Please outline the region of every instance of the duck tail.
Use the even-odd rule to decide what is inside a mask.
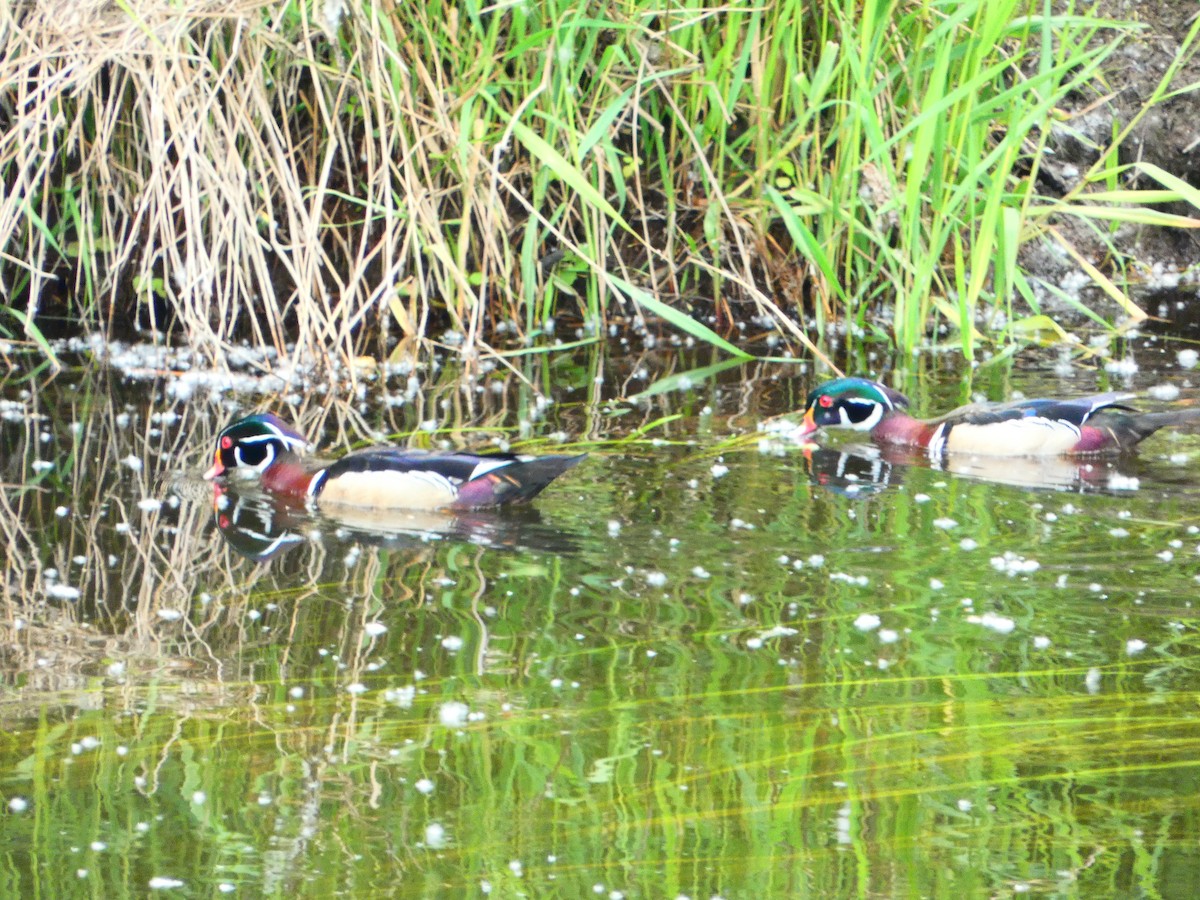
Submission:
[[[1129,416],[1115,426],[1113,430],[1122,449],[1128,449],[1162,428],[1200,425],[1200,406],[1162,412],[1142,413]]]
[[[454,508],[473,508],[524,503],[533,499],[556,478],[582,461],[588,454],[575,455],[552,455],[519,460],[488,472],[462,485]]]

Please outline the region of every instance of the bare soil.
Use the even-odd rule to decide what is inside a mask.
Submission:
[[[1095,10],[1102,19],[1140,23],[1144,29],[1127,37],[1106,64],[1104,80],[1087,93],[1076,95],[1066,107],[1064,124],[1051,137],[1052,156],[1044,163],[1046,190],[1069,190],[1099,157],[1099,149],[1110,144],[1113,136],[1137,117],[1182,49],[1182,42],[1200,11],[1200,5],[1182,0],[1100,0]],[[1200,89],[1182,90],[1200,83],[1200,56],[1193,53],[1173,79],[1169,88],[1181,92],[1159,103],[1139,120],[1122,147],[1120,162],[1148,161],[1200,188]],[[1149,289],[1200,283],[1200,233],[1188,229],[1143,227],[1123,228],[1116,241],[1135,273],[1141,269]],[[1056,283],[1067,283],[1078,269],[1073,262],[1046,245],[1029,245],[1022,262],[1030,273]],[[1065,220],[1058,225],[1101,269],[1113,267],[1106,248],[1083,224]],[[1150,188],[1158,186],[1132,173],[1126,187]],[[1166,210],[1195,218],[1200,212],[1185,203]],[[1111,32],[1101,32],[1101,39],[1111,39]]]

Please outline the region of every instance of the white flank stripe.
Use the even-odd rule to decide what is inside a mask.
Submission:
[[[946,448],[946,440],[945,433],[947,424],[943,422],[938,426],[933,435],[930,442],[928,452],[931,457],[940,457]]]
[[[321,485],[325,479],[327,473],[327,469],[322,469],[313,474],[306,491],[306,496],[310,498],[315,496]]]
[[[505,467],[511,464],[511,460],[488,460],[484,459],[472,471],[468,480],[472,480],[497,469]]]

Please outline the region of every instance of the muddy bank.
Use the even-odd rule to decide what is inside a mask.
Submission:
[[[1039,185],[1047,194],[1063,196],[1073,190],[1111,144],[1113,136],[1132,126],[1118,153],[1120,165],[1149,162],[1200,188],[1200,92],[1186,87],[1200,83],[1200,59],[1186,41],[1198,15],[1197,6],[1172,0],[1105,0],[1096,5],[1099,18],[1135,25],[1104,65],[1104,79],[1070,98],[1053,130]],[[1188,229],[1127,225],[1119,227],[1112,241],[1122,258],[1113,260],[1111,250],[1089,224],[1066,216],[1054,223],[1091,262],[1108,274],[1124,268],[1131,281],[1144,283],[1148,291],[1195,286],[1200,279],[1200,233]],[[1029,273],[1071,292],[1090,282],[1076,263],[1049,241],[1034,241],[1023,247],[1022,263]],[[1120,186],[1129,189],[1148,189],[1160,186],[1130,171]],[[1165,211],[1194,218],[1198,211],[1185,202],[1159,207]],[[1100,32],[1095,40],[1114,40],[1116,28]],[[1166,99],[1142,114],[1157,92]],[[1185,57],[1171,78],[1166,77],[1182,53]]]

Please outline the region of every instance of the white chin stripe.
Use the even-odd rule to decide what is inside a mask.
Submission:
[[[847,399],[844,403],[859,406],[869,406],[872,410],[868,417],[860,421],[856,422],[850,418],[845,407],[839,407],[838,412],[841,426],[850,429],[860,431],[869,431],[877,425],[883,416],[885,408],[880,404],[872,401]]]
[[[266,448],[266,452],[262,461],[258,465],[251,466],[244,460],[240,446],[234,447],[234,457],[239,467],[247,467],[260,474],[266,471],[275,460],[275,451],[274,447],[268,444]]]

